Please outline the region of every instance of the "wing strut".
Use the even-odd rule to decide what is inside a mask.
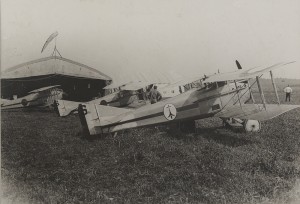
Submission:
[[[280,106],[280,100],[278,94],[276,85],[274,80],[272,71],[270,71],[271,81],[272,81],[273,89],[274,89],[277,100],[277,102]]]
[[[259,78],[260,77],[256,76],[256,79],[259,90],[263,105],[266,111],[266,103],[263,91],[260,84]]]
[[[236,81],[234,80],[235,85],[237,92],[238,100],[241,108],[242,108],[242,104],[241,104],[239,92]]]
[[[253,96],[252,89],[251,90],[252,84],[250,87],[250,83],[248,79],[247,81],[248,87],[251,99],[254,105],[255,101],[255,100]]]

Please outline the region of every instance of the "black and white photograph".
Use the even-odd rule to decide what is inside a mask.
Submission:
[[[1,88],[1,204],[97,204],[104,203],[229,204],[300,204],[300,0],[72,0],[0,0],[1,22],[0,44]]]

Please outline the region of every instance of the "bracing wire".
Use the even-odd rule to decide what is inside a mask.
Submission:
[[[230,102],[238,93],[238,91],[228,100],[227,104],[224,105],[220,111],[222,111]],[[241,98],[248,92],[250,92],[250,88],[256,83],[256,81],[252,83],[246,92],[242,94],[243,95],[239,97]],[[262,75],[260,75],[259,77],[260,79]]]

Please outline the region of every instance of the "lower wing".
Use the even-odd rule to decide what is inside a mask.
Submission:
[[[271,119],[291,110],[295,109],[300,107],[300,105],[286,105],[270,104],[266,104],[266,108],[264,108],[263,104],[244,104],[242,105],[235,105],[226,108],[214,115],[215,117],[228,118],[233,118],[246,119],[257,120],[262,121]]]

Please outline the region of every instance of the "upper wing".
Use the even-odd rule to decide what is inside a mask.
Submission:
[[[55,86],[50,86],[39,88],[41,89],[36,89],[32,91],[28,92],[29,93],[36,93],[51,89],[55,87],[61,86],[59,85],[53,85]]]
[[[133,91],[134,90],[138,90],[143,88],[149,85],[154,84],[165,84],[168,86],[163,87],[163,89],[171,87],[173,87],[185,85],[196,81],[203,78],[204,77],[197,76],[193,76],[195,77],[188,77],[177,80],[175,80],[171,82],[153,81],[146,81],[142,82],[142,81],[133,82],[133,81],[127,83],[121,84],[123,85],[117,84],[112,84],[108,86],[107,86],[103,89],[108,89],[120,87],[121,90],[129,90]]]
[[[225,108],[221,111],[214,115],[215,117],[234,118],[244,119],[261,120],[259,121],[267,120],[271,119],[293,109],[298,108],[300,107],[300,105],[286,105],[270,104],[266,104],[266,109],[264,108],[262,104],[244,104],[242,105],[235,105],[228,107]]]
[[[108,84],[105,88],[104,86],[104,89],[113,89],[118,88],[127,84],[129,84],[133,82],[131,81],[113,81],[113,83],[109,85]]]
[[[122,90],[137,90],[145,87],[152,84],[171,84],[177,82],[177,81],[185,79],[183,76],[171,71],[157,71],[153,72],[152,70],[146,70],[143,72],[137,72],[132,74],[128,74],[126,77],[118,78],[118,77],[113,79],[112,81],[113,83],[105,87],[104,88],[104,89],[108,89],[119,88]]]
[[[277,63],[273,65],[266,67],[257,67],[246,70],[240,70],[233,72],[227,73],[223,73],[210,76],[206,79],[205,78],[204,83],[212,82],[225,81],[240,80],[253,78],[257,76],[259,76],[274,69],[284,66],[288,64],[294,63],[296,61],[291,61],[293,62],[285,62]]]
[[[176,87],[181,86],[192,83],[203,78],[204,77],[197,76],[193,76],[195,77],[186,77],[185,79],[179,80],[173,83],[170,83],[166,86],[161,89],[166,89],[172,87]]]
[[[119,83],[118,84],[116,83],[112,84],[105,87],[104,88],[104,89],[108,89],[119,88],[122,90],[134,91],[137,90],[144,88],[149,85],[154,84],[158,84],[158,82],[156,81],[147,81],[141,82],[143,81],[135,81],[137,82],[130,81],[132,82],[123,83],[125,84]],[[166,84],[168,83],[163,83]]]
[[[132,91],[141,89],[151,84],[154,84],[151,82],[133,82],[129,83],[120,87],[121,90],[127,90]]]

